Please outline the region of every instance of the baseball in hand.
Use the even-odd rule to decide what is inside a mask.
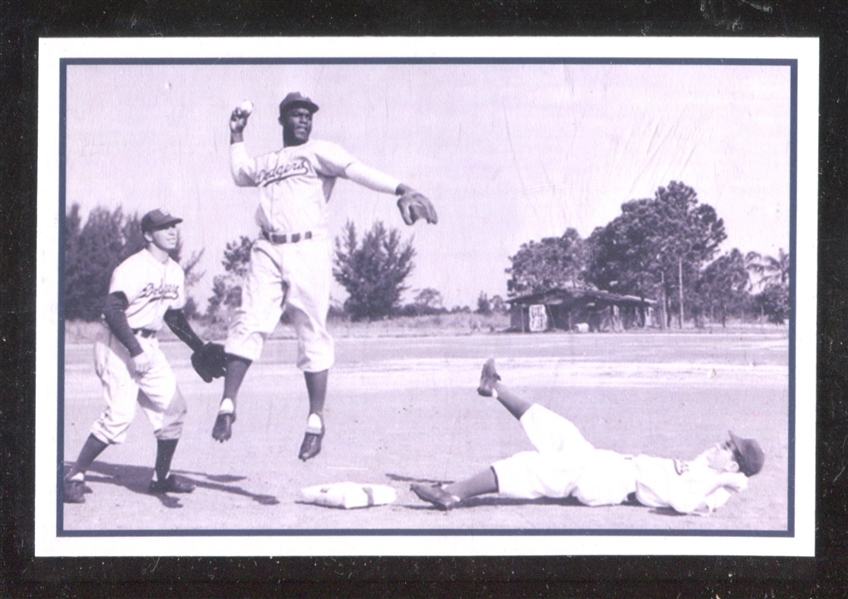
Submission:
[[[254,107],[252,101],[244,101],[237,107],[242,116],[249,116],[252,112]]]

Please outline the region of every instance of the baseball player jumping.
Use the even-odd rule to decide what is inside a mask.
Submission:
[[[520,452],[508,458],[494,462],[491,467],[467,479],[444,486],[411,485],[411,489],[423,500],[442,510],[451,510],[468,498],[487,493],[500,493],[507,496],[524,499],[573,497],[587,506],[614,505],[633,500],[650,507],[671,508],[680,513],[706,515],[725,504],[731,494],[747,488],[747,479],[761,471],[765,456],[757,441],[738,437],[731,432],[727,440],[708,449],[689,462],[643,455],[633,456],[596,448],[586,440],[572,422],[541,406],[518,397],[501,382],[492,359],[484,363],[478,393],[483,396],[495,397],[519,422],[536,450]]]
[[[252,247],[249,270],[242,294],[242,304],[229,328],[225,347],[227,358],[223,395],[212,433],[214,439],[223,442],[230,438],[236,417],[237,394],[250,364],[260,356],[266,338],[276,327],[284,310],[290,315],[298,340],[297,366],[303,371],[309,400],[309,412],[298,458],[305,461],[319,454],[325,430],[323,415],[329,368],[334,364],[334,343],[326,327],[332,277],[332,244],[327,228],[327,204],[337,178],[346,178],[375,191],[399,195],[398,206],[406,224],[411,225],[420,217],[433,224],[437,222],[436,212],[429,200],[398,180],[363,164],[338,145],[326,141],[310,140],[314,113],[320,108],[309,98],[293,91],[279,105],[279,122],[282,127],[283,148],[254,158],[248,156],[242,139],[251,107],[237,107],[230,116],[232,177],[237,185],[259,187],[259,205],[255,215],[261,234]]]
[[[102,384],[106,408],[93,425],[76,461],[64,478],[63,493],[65,503],[85,503],[85,471],[108,445],[123,443],[139,404],[153,426],[157,444],[155,475],[149,486],[150,493],[191,493],[194,485],[169,473],[173,456],[181,434],[187,406],[177,385],[174,373],[159,345],[156,334],[165,324],[198,355],[206,347],[190,326],[182,310],[185,304],[184,271],[168,254],[178,245],[177,224],[183,220],[158,209],[145,214],[140,223],[147,247],[123,261],[113,271],[103,314],[103,326],[96,339],[94,347],[95,370]]]

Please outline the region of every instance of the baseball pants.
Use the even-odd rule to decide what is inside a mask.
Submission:
[[[247,278],[242,294],[242,302],[229,328],[225,348],[226,352],[254,361],[259,358],[266,339],[275,329],[284,310],[289,314],[298,339],[297,367],[307,372],[319,372],[330,368],[334,362],[334,342],[326,328],[332,277],[331,246],[327,234],[317,234],[313,238],[296,243],[274,244],[264,239],[258,239],[253,245]]]
[[[623,502],[629,494],[635,491],[635,468],[631,457],[607,450],[599,450],[587,441],[572,422],[538,404],[533,404],[521,418],[520,423],[536,451],[521,452],[491,465],[497,477],[499,493],[516,498],[534,499],[543,497],[556,498],[575,497],[585,505],[614,505]]]
[[[177,386],[175,376],[155,337],[145,338],[137,335],[139,343],[151,356],[151,369],[141,376],[134,373],[131,358],[127,349],[105,326],[95,342],[94,349],[95,372],[101,380],[106,408],[92,426],[91,433],[101,441],[111,444],[122,444],[139,405],[153,426],[155,436],[161,440],[178,439],[181,435],[184,418],[187,411],[186,404]]]

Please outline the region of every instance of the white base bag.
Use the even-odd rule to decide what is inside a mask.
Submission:
[[[363,484],[352,482],[340,482],[321,485],[317,485],[301,489],[301,497],[303,502],[324,506],[348,509],[390,504],[394,502],[397,496],[395,489],[387,485],[371,484]]]

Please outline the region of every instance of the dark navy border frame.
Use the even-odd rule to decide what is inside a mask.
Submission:
[[[795,396],[796,326],[797,159],[798,95],[798,59],[574,58],[563,57],[513,58],[375,58],[189,58],[146,59],[142,58],[62,58],[59,62],[59,199],[57,375],[58,405],[57,422],[56,533],[58,537],[90,538],[95,537],[186,537],[271,536],[288,537],[311,536],[414,536],[418,537],[469,536],[633,536],[794,538],[795,534],[795,443],[796,439]],[[790,246],[788,414],[787,423],[788,450],[787,529],[778,531],[627,529],[331,529],[320,530],[298,529],[151,530],[123,531],[116,530],[64,531],[62,496],[60,490],[64,474],[64,368],[65,348],[64,303],[66,179],[67,67],[82,65],[219,65],[350,64],[478,64],[482,65],[507,64],[688,65],[777,66],[790,68],[790,208],[789,212]]]

